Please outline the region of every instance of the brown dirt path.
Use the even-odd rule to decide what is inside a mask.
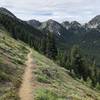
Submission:
[[[21,100],[35,100],[33,99],[32,90],[32,86],[31,82],[32,78],[32,67],[35,66],[31,63],[33,63],[32,55],[32,51],[30,49],[30,52],[27,57],[28,60],[26,62],[26,67],[25,72],[23,76],[23,79],[22,84],[19,90],[19,96]]]

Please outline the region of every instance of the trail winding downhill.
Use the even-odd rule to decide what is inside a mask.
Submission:
[[[20,100],[35,100],[33,99],[32,90],[32,86],[31,82],[32,78],[32,67],[34,67],[32,56],[32,52],[30,49],[30,52],[27,57],[28,60],[26,62],[26,67],[25,72],[23,76],[23,79],[22,84],[19,90],[19,94]]]

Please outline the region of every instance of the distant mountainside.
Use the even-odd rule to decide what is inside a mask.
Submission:
[[[27,21],[28,24],[36,28],[39,28],[40,27],[42,23],[36,20],[31,20]]]
[[[64,35],[66,33],[67,35],[67,31],[69,35],[70,30],[72,32],[73,30],[73,33],[78,33],[76,31],[84,29],[84,26],[80,24],[80,23],[76,21],[70,22],[67,21],[60,23],[51,19],[49,20],[44,22],[40,22],[36,20],[31,20],[27,21],[28,24],[38,29],[43,30],[48,30],[48,31],[57,35]]]
[[[87,27],[90,28],[98,28],[96,27],[100,26],[100,15],[97,16],[92,19],[92,20],[87,23]]]
[[[71,23],[67,21],[66,21],[61,23],[63,26],[64,27],[67,29],[72,28],[77,28],[77,29],[83,26],[78,22],[76,21],[71,22]]]
[[[49,20],[45,22],[43,22],[37,27],[36,28],[40,30],[47,30],[53,33],[53,34],[57,34],[55,35],[60,37],[58,38],[62,37],[62,39],[61,38],[60,43],[62,42],[63,46],[63,48],[67,48],[70,47],[75,44],[80,45],[80,47],[86,50],[87,54],[87,55],[91,55],[91,57],[95,57],[96,58],[98,63],[99,63],[100,56],[98,55],[100,52],[100,15],[99,15],[95,17],[87,23],[83,25],[82,26],[79,22],[75,21],[71,22],[67,21],[65,21],[61,23],[59,23],[53,20]],[[28,24],[32,25],[31,22],[28,22]],[[65,41],[61,41],[63,40]]]
[[[68,31],[64,28],[66,27],[64,27],[59,23],[51,19],[49,20],[44,22],[40,22],[35,20],[31,20],[27,21],[28,24],[32,26],[37,28],[38,29],[48,31],[55,34],[55,35],[60,36],[64,34],[64,32]]]

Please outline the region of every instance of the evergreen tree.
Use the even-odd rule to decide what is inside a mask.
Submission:
[[[57,54],[57,49],[55,40],[55,36],[53,34],[49,33],[48,32],[47,41],[46,53],[47,57],[51,58],[49,59],[54,59],[55,61]]]
[[[15,28],[13,29],[12,30],[12,37],[15,39],[17,39],[17,36]]]
[[[45,36],[41,41],[41,45],[40,52],[44,54],[46,54],[46,50],[47,44],[46,46],[47,41],[47,37]]]
[[[70,65],[72,71],[73,70],[74,70],[76,74],[78,72],[77,69],[77,65],[76,64],[77,58],[81,57],[80,56],[79,51],[79,47],[75,45],[74,45],[71,50],[70,59],[71,63],[70,61],[71,65],[70,63],[71,67]]]
[[[86,81],[88,76],[89,70],[90,69],[86,66],[85,61],[83,58],[79,48],[79,46],[75,46],[77,45],[73,46],[72,50],[71,51],[71,58],[70,56],[71,64],[71,68],[74,72],[77,77],[81,79],[82,77],[84,81],[85,80]]]
[[[60,65],[65,68],[67,68],[67,52],[64,52],[62,55],[61,59],[60,60]]]
[[[97,72],[96,63],[94,59],[92,66],[92,68],[91,72],[92,70],[91,74],[92,86],[95,87],[97,83]]]

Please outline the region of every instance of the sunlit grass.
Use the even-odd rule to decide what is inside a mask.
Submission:
[[[68,71],[65,69],[61,67],[60,67],[54,63],[54,62],[33,50],[33,57],[36,64],[36,68],[33,70],[33,74],[34,76],[35,74],[36,80],[40,86],[36,88],[41,92],[36,92],[36,98],[39,98],[36,100],[49,100],[49,95],[52,99],[53,94],[51,94],[45,95],[48,93],[44,91],[48,91],[52,92],[57,95],[55,98],[55,100],[57,99],[58,100],[66,100],[67,97],[67,99],[78,100],[100,100],[100,93],[97,91],[93,90],[84,84],[80,81],[79,83],[79,81],[74,79],[70,76],[68,75]],[[42,89],[39,88],[41,87]]]
[[[7,35],[6,31],[0,31],[0,100],[19,100],[18,94],[16,93],[18,93],[18,89],[20,86],[22,79],[22,75],[24,71],[26,58],[29,51],[27,48],[27,46],[23,43],[19,41],[17,41],[13,39],[9,36]]]

